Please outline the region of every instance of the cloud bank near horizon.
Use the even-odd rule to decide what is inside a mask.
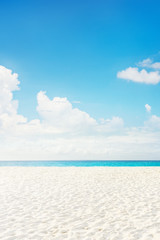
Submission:
[[[160,153],[160,117],[153,115],[140,127],[126,127],[122,118],[118,116],[114,116],[110,119],[104,119],[96,120],[87,113],[78,108],[74,108],[71,103],[67,98],[54,97],[53,99],[49,99],[45,91],[40,91],[37,95],[37,110],[39,117],[30,121],[22,115],[18,114],[18,101],[13,99],[13,91],[19,90],[19,85],[18,74],[14,73],[10,70],[0,65],[0,144],[0,160],[64,160],[92,160],[99,159],[103,160],[112,159],[159,159]],[[151,108],[148,104],[145,109],[150,112]]]

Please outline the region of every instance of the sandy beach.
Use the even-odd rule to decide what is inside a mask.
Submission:
[[[60,167],[62,168],[54,167],[0,167],[0,239],[5,240],[79,240],[160,240],[160,168],[154,167],[143,168],[123,167],[120,168],[94,167],[89,168],[85,167]]]

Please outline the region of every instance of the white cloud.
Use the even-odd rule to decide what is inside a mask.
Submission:
[[[128,80],[139,83],[152,84],[156,84],[160,82],[160,75],[158,71],[152,72],[148,72],[144,69],[143,68],[140,72],[138,69],[139,68],[128,67],[130,68],[125,69],[127,70],[123,70],[119,72],[118,71],[117,77],[119,78]]]
[[[51,127],[55,129],[57,133],[58,132],[60,133],[71,132],[75,134],[80,133],[82,133],[81,134],[85,132],[86,135],[91,134],[106,133],[113,132],[118,130],[118,131],[123,128],[123,120],[119,117],[114,117],[111,119],[102,119],[98,121],[93,118],[89,116],[89,114],[77,108],[73,108],[72,104],[66,99],[68,98],[64,98],[54,97],[51,101],[46,95],[46,93],[41,91],[37,95],[37,99],[38,103],[37,110],[41,118],[43,126],[44,125],[46,125]]]
[[[83,130],[87,131],[92,128],[96,126],[97,124],[96,120],[89,116],[89,114],[80,110],[77,108],[73,108],[71,103],[65,98],[55,97],[51,100],[46,96],[45,92],[40,92],[38,93],[37,98],[38,103],[37,110],[42,119],[42,122],[46,124],[51,125],[58,129],[60,129],[63,131],[74,131]]]
[[[152,129],[157,131],[160,130],[160,117],[156,116],[157,115],[152,115],[149,120],[145,122],[145,127]]]
[[[156,62],[152,64],[151,67],[152,68],[156,69],[160,69],[160,62]]]
[[[149,104],[145,104],[145,107],[147,112],[151,112],[151,106]]]
[[[26,122],[26,119],[22,116],[17,114],[18,105],[18,101],[14,100],[13,99],[13,95],[12,91],[19,90],[18,84],[19,86],[18,75],[19,74],[13,73],[12,72],[12,71],[2,66],[0,66],[0,124],[1,128],[9,128],[15,124],[18,123]]]
[[[0,147],[1,159],[11,159],[28,160],[71,160],[95,160],[99,159],[104,160],[117,160],[115,159],[124,160],[135,160],[146,159],[144,160],[153,159],[159,159],[160,153],[160,136],[159,132],[149,130],[148,128],[144,129],[133,128],[133,129],[124,130],[123,134],[110,135],[106,136],[102,135],[86,136],[87,135],[77,136],[72,136],[68,135],[58,136],[53,134],[49,135],[43,134],[38,136],[35,132],[32,136],[31,133],[28,138],[25,136],[22,137],[10,135],[4,142],[4,139]]]
[[[110,119],[105,119],[97,120],[93,118],[87,113],[77,108],[74,108],[67,98],[56,97],[50,100],[47,96],[45,92],[40,91],[37,95],[37,99],[38,103],[37,108],[39,118],[29,121],[17,112],[18,105],[18,101],[13,100],[13,91],[18,90],[19,81],[18,80],[18,75],[1,66],[0,71],[0,155],[0,160],[60,160],[65,159],[71,160],[86,159],[94,160],[99,159],[103,160],[108,159],[129,159],[159,159],[160,153],[160,117],[156,116],[152,116],[149,120],[145,122],[144,126],[140,128],[125,128],[123,121],[120,117],[113,117]]]
[[[148,59],[145,59],[137,64],[139,65],[137,66],[144,67],[150,67],[152,64],[152,60],[150,58],[146,58]]]
[[[137,66],[143,67],[155,69],[160,69],[160,62],[153,62],[150,58],[146,58],[148,59],[145,59],[137,64],[139,65]]]
[[[18,78],[18,75],[16,73],[12,73],[12,71],[2,66],[0,66],[0,114],[5,113],[12,114],[16,113],[18,105],[18,102],[14,100],[13,101],[13,96],[12,91],[18,90],[19,89],[18,86],[19,82],[17,78]]]
[[[117,132],[118,130],[118,132],[122,130],[124,126],[124,123],[122,118],[118,117],[112,117],[112,119],[102,119],[100,120],[100,124],[98,125],[96,130],[101,133],[115,132],[115,131]]]

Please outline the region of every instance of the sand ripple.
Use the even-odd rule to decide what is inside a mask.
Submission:
[[[69,168],[47,167],[28,168],[18,167],[0,167],[0,239],[5,240],[79,240],[160,240],[160,168],[108,168],[102,167],[82,168],[77,168],[73,167]]]

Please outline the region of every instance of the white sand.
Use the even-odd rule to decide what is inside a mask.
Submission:
[[[160,168],[107,168],[103,167],[81,168],[73,168],[43,167],[39,168],[7,167],[0,167],[0,240],[60,240],[66,239],[69,240],[133,240],[160,240]]]

